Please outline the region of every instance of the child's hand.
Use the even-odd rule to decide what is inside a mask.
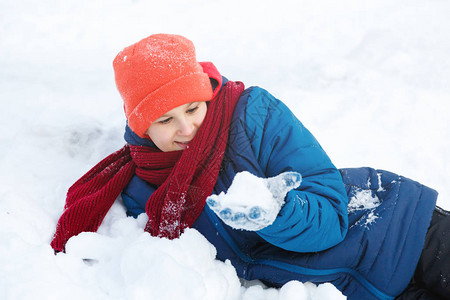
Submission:
[[[241,172],[236,175],[226,194],[222,192],[218,195],[212,195],[207,198],[206,202],[208,205],[224,223],[234,228],[255,231],[259,230],[273,223],[281,207],[284,203],[284,198],[289,191],[300,186],[301,180],[301,175],[296,172],[286,172],[274,177],[265,179],[257,177],[248,172]]]

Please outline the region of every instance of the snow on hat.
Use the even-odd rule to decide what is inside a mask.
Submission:
[[[195,47],[191,41],[179,35],[161,34],[156,34],[143,39],[121,51],[113,61],[116,85],[124,102],[124,108],[129,127],[140,137],[145,137],[147,128],[157,119],[174,108],[187,103],[199,101],[210,101],[213,94],[211,84],[208,76],[197,61],[195,54]]]

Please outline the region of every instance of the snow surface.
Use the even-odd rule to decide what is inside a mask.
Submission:
[[[127,218],[119,202],[110,213],[98,233],[85,233],[71,240],[68,254],[54,255],[48,244],[63,206],[68,187],[98,161],[124,144],[122,139],[124,119],[121,100],[114,84],[112,60],[121,49],[153,33],[164,32],[186,35],[196,44],[199,60],[211,60],[227,78],[264,87],[286,103],[319,140],[337,167],[369,166],[392,171],[427,184],[440,192],[439,205],[450,210],[449,160],[450,146],[450,30],[450,2],[442,0],[312,1],[299,0],[267,1],[168,0],[159,2],[139,0],[71,0],[63,1],[1,0],[0,5],[0,255],[0,299],[146,299],[164,297],[183,299],[337,299],[336,290],[329,285],[313,286],[296,282],[289,283],[279,290],[265,289],[259,284],[240,282],[229,264],[214,260],[214,248],[194,230],[190,230],[177,241],[170,242],[150,237],[141,231],[144,220]]]

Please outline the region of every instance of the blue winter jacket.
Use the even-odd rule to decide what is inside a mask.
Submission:
[[[221,260],[229,259],[240,277],[249,280],[258,279],[271,286],[279,287],[291,280],[308,281],[315,283],[331,282],[350,299],[392,299],[405,289],[412,277],[423,246],[425,237],[437,196],[436,192],[416,182],[389,172],[367,168],[337,170],[317,141],[285,105],[261,88],[251,87],[242,94],[234,113],[227,148],[219,177],[214,190],[217,194],[228,189],[236,173],[246,170],[260,177],[271,177],[286,171],[296,171],[302,174],[302,182],[299,188],[288,193],[281,211],[273,224],[257,232],[236,230],[226,225],[206,205],[193,227],[205,236],[217,249],[217,258]],[[129,215],[136,216],[145,211],[145,203],[155,188],[135,175],[122,194]],[[154,146],[151,141],[139,138],[127,128],[125,139],[132,144]]]

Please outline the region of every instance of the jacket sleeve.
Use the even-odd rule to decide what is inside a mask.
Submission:
[[[317,141],[314,137],[282,102],[278,100],[261,88],[254,88],[249,96],[245,114],[246,130],[259,165],[266,177],[272,177],[286,171],[296,171],[302,175],[302,183],[297,189],[289,192],[285,198],[285,202],[273,224],[257,232],[263,239],[283,249],[299,252],[310,252],[319,251],[332,247],[344,239],[348,228],[347,207],[348,201],[341,175]]]

